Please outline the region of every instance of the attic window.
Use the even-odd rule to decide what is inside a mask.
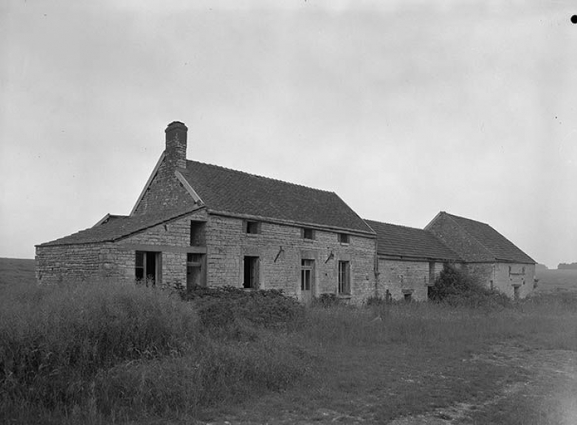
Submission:
[[[256,221],[246,221],[245,230],[247,234],[259,234],[260,232],[260,223]]]
[[[338,241],[343,244],[347,244],[350,242],[350,238],[348,234],[344,233],[339,233],[338,236]]]
[[[205,222],[197,221],[190,221],[190,246],[205,246]]]
[[[302,231],[302,237],[305,239],[314,240],[314,230],[309,228],[303,228]]]

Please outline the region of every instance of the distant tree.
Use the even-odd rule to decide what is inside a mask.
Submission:
[[[562,269],[577,270],[577,262],[574,262],[569,264],[567,263],[560,263],[557,268],[560,270]]]

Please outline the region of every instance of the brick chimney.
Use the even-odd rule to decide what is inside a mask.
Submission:
[[[165,131],[166,137],[166,149],[165,151],[168,163],[174,167],[185,169],[186,167],[187,134],[188,129],[184,123],[178,121],[174,121],[168,125]]]

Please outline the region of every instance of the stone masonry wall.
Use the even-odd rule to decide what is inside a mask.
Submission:
[[[114,267],[114,263],[109,254],[111,250],[111,243],[98,243],[94,244],[81,244],[73,245],[36,247],[36,277],[39,284],[72,283],[95,281],[109,276]]]
[[[211,215],[209,219],[207,231],[208,263],[208,286],[217,286],[230,285],[238,287],[243,286],[244,256],[259,256],[259,284],[261,289],[282,289],[286,294],[301,298],[300,277],[302,259],[310,259],[315,261],[313,294],[317,296],[323,293],[336,293],[338,289],[338,261],[350,261],[351,269],[351,301],[357,303],[374,294],[375,288],[374,268],[376,240],[371,238],[351,235],[349,244],[339,244],[337,233],[315,230],[315,240],[303,239],[302,227],[260,222],[260,234],[247,234],[244,229],[244,220],[239,218]]]
[[[156,226],[115,243],[115,255],[118,272],[117,277],[124,281],[135,281],[135,247],[141,247],[137,250],[156,252],[162,252],[161,268],[162,267],[160,284],[175,287],[186,285],[187,259],[187,252],[183,249],[190,248],[190,220],[207,220],[206,210],[200,210],[176,221]]]
[[[175,174],[175,166],[168,161],[168,156],[166,156],[158,168],[157,172],[136,208],[133,215],[139,215],[154,212],[158,212],[167,208],[194,207],[194,201],[178,179]]]
[[[411,299],[418,301],[426,301],[428,298],[428,285],[435,283],[429,279],[430,265],[429,261],[407,261],[387,259],[380,257],[379,262],[378,291],[381,297],[385,296],[387,290],[389,291],[393,299],[398,300],[403,299],[405,293],[411,292]],[[442,269],[442,262],[434,262],[434,276],[437,277]]]
[[[479,277],[482,283],[487,287],[496,289],[513,299],[515,295],[515,287],[518,287],[518,297],[523,298],[530,294],[534,289],[535,277],[535,266],[531,264],[507,263],[471,263],[466,266],[469,272]]]
[[[186,283],[187,252],[183,249],[190,248],[190,221],[194,219],[199,220],[206,220],[206,210],[200,210],[174,222],[156,226],[117,242],[36,247],[36,267],[37,279],[39,283],[51,283],[96,281],[105,279],[128,283],[133,283],[135,279],[135,266],[136,250],[162,252],[161,269],[161,284],[175,286]]]

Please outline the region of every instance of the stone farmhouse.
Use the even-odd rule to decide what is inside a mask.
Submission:
[[[533,287],[534,261],[488,225],[442,212],[423,230],[362,219],[335,193],[302,186],[186,159],[188,129],[183,123],[173,122],[166,127],[166,146],[129,216],[108,214],[92,227],[74,234],[36,246],[36,270],[38,283],[93,281],[109,279],[121,282],[145,281],[149,284],[184,287],[229,285],[249,289],[280,289],[306,303],[321,294],[331,293],[357,304],[374,295],[420,300],[427,300],[427,290],[445,262],[454,262],[481,274],[487,282],[512,296],[525,296]]]

